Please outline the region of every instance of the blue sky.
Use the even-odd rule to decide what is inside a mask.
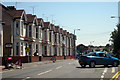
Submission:
[[[77,39],[76,43],[79,44],[90,45],[90,42],[95,41],[91,44],[97,46],[103,45],[107,45],[105,44],[110,43],[109,41],[110,37],[110,33],[115,29],[118,22],[118,20],[117,18],[113,19],[109,18],[113,15],[118,16],[118,3],[116,2],[17,2],[17,9],[25,9],[26,13],[32,14],[33,12],[33,8],[31,7],[34,7],[34,14],[38,16],[36,17],[43,17],[44,21],[47,21],[47,17],[48,17],[48,21],[52,22],[52,15],[56,25],[59,25],[69,32],[73,33],[74,31],[74,29],[81,29],[80,31],[76,31]],[[7,3],[5,1],[4,5],[7,6],[15,5],[15,2],[11,2]]]

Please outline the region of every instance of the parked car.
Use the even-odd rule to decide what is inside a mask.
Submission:
[[[89,65],[89,67],[95,67],[95,65],[105,65],[103,66],[114,65],[112,66],[117,67],[119,64],[119,59],[109,55],[110,54],[106,54],[105,52],[91,52],[89,53],[84,55],[79,58],[79,63],[82,67],[86,67],[86,65]]]

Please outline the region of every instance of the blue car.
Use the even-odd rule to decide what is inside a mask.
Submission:
[[[107,54],[103,52],[91,52],[89,53],[84,55],[79,58],[79,63],[82,67],[86,67],[86,65],[89,65],[89,67],[95,67],[95,65],[102,65],[106,66],[111,65],[115,67],[117,67],[119,64],[119,59],[109,55],[110,54]]]

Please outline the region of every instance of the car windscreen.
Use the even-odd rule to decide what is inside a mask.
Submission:
[[[92,55],[96,56],[96,53],[95,52],[91,52],[84,55],[85,56],[94,56]]]

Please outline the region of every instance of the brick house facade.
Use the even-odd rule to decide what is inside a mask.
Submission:
[[[6,24],[1,26],[3,26],[3,56],[5,56],[9,54],[9,56],[16,57],[16,61],[18,57],[23,59],[23,62],[26,62],[29,56],[30,60],[30,61],[34,62],[35,61],[48,60],[53,56],[55,55],[58,59],[62,59],[66,56],[70,57],[71,56],[75,56],[75,46],[76,36],[70,33],[65,30],[64,30],[58,26],[54,26],[56,25],[49,23],[51,22],[43,22],[45,21],[41,18],[37,18],[37,16],[35,15],[30,14],[26,14],[24,10],[17,10],[12,6],[6,7],[2,5],[2,11],[3,15],[1,16],[3,17],[2,19],[5,23]],[[7,43],[11,43],[13,44],[13,48],[12,48],[8,51],[5,47],[6,42]],[[30,49],[29,53],[25,50],[28,48]]]

